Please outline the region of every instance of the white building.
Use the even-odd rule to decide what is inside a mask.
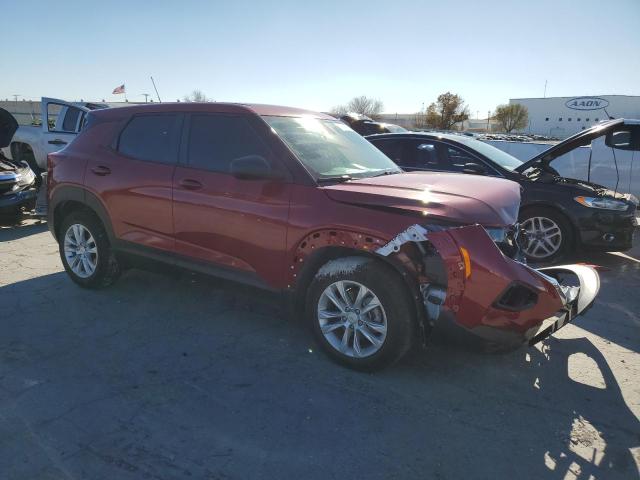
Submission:
[[[602,95],[598,96],[560,97],[510,99],[509,104],[521,104],[527,107],[529,114],[529,125],[521,131],[528,133],[565,138],[584,129],[588,128],[603,120],[610,118],[640,118],[640,96],[612,95]]]

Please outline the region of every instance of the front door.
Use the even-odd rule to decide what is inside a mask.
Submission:
[[[42,99],[42,113],[43,147],[45,151],[43,158],[46,158],[46,154],[55,152],[62,149],[76,137],[82,126],[87,112],[89,112],[89,108],[60,100],[46,97]],[[39,166],[44,169],[47,166]]]
[[[222,114],[192,114],[187,122],[187,131],[183,137],[182,163],[176,169],[174,177],[174,194],[173,219],[177,253],[193,259],[199,259],[228,272],[232,276],[237,274],[240,280],[258,284],[276,285],[282,279],[290,194],[290,185],[286,179],[240,179],[231,174],[231,162],[236,159],[251,156],[263,157],[274,171],[282,172],[282,177],[286,178],[285,169],[272,154],[267,141],[252,124],[248,117]]]

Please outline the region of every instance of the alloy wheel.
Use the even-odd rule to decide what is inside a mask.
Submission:
[[[383,346],[387,333],[387,319],[385,311],[379,299],[369,288],[355,281],[341,280],[328,285],[319,298],[317,312],[317,317],[321,331],[328,343],[335,349],[345,355],[356,358],[368,357],[376,353]]]
[[[526,233],[526,241],[523,250],[529,258],[544,259],[550,257],[559,251],[562,243],[562,232],[558,224],[549,218],[537,216],[539,217],[531,217],[522,222],[522,226]]]
[[[96,242],[90,231],[84,226],[80,224],[73,224],[67,230],[64,237],[64,245],[63,247],[65,258],[69,267],[75,275],[81,278],[88,278],[95,272],[98,262],[98,254]]]

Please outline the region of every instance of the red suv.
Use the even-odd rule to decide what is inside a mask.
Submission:
[[[520,261],[516,225],[521,188],[512,181],[482,176],[442,173],[405,173],[376,148],[344,124],[327,115],[289,108],[262,105],[177,103],[91,111],[81,134],[63,150],[48,156],[49,227],[58,242],[63,266],[75,283],[92,288],[110,285],[119,275],[127,255],[142,256],[276,291],[292,293],[320,345],[331,357],[353,368],[375,369],[399,359],[416,339],[425,339],[436,322],[443,322],[491,342],[511,346],[541,340],[591,305],[600,286],[596,271],[581,265],[534,271]]]

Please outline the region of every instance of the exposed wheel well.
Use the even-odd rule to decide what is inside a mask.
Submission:
[[[407,288],[408,292],[414,303],[416,316],[419,322],[423,322],[425,318],[424,309],[422,302],[418,284],[404,269],[402,266],[395,263],[389,257],[382,257],[366,251],[346,247],[334,246],[328,246],[317,250],[306,258],[303,266],[297,277],[296,283],[294,286],[294,306],[296,313],[301,313],[308,288],[319,269],[325,264],[331,260],[338,258],[358,256],[361,257],[371,258],[383,264],[392,269]]]
[[[31,168],[37,175],[42,170],[37,164],[34,152],[32,148],[29,144],[22,142],[15,142],[10,145],[11,156],[14,161],[19,161],[23,160],[27,162]]]

